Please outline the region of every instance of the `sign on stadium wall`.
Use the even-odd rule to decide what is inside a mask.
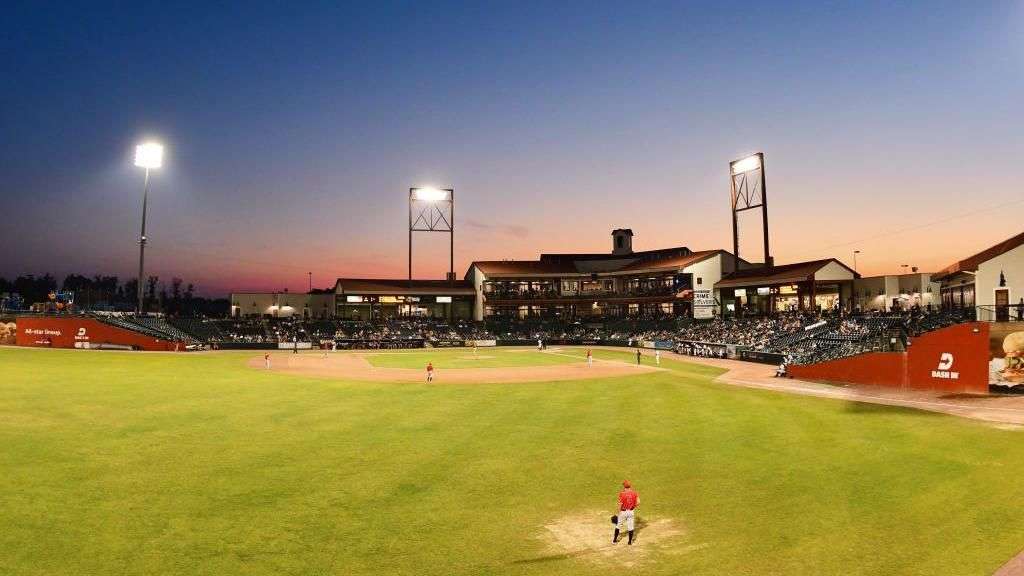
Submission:
[[[789,374],[797,378],[839,383],[866,384],[890,387],[938,390],[950,392],[987,393],[989,389],[989,324],[982,322],[973,322],[953,326],[927,333],[914,339],[906,352],[874,352],[808,365],[795,365],[788,368]]]
[[[927,333],[913,339],[907,353],[907,386],[911,388],[971,392],[987,392],[989,383],[989,324],[982,322],[973,322],[953,326]]]
[[[492,339],[488,340],[466,340],[464,344],[467,347],[472,347],[474,344],[478,347],[495,347],[497,344],[496,340]]]
[[[139,333],[109,325],[92,318],[91,317],[19,317],[16,321],[16,342],[17,346],[89,349],[136,349],[152,351],[164,351],[185,350],[184,344],[155,338]]]
[[[312,342],[278,342],[278,349],[283,349],[290,350],[294,349],[307,350],[312,349]]]
[[[711,289],[697,289],[693,291],[693,317],[696,319],[710,319],[714,317],[714,312],[716,307],[716,303]]]
[[[991,324],[990,329],[989,347],[990,351],[989,374],[989,385],[1004,389],[1020,389],[1024,384],[1024,322],[1004,322]]]

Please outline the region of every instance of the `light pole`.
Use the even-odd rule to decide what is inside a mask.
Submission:
[[[762,222],[764,261],[763,267],[771,267],[773,263],[769,246],[769,228],[768,224],[766,184],[764,165],[764,153],[758,153],[730,162],[731,198],[731,206],[733,230],[733,242],[734,256],[739,259],[739,212],[761,208]]]
[[[135,165],[145,169],[144,191],[140,239],[140,251],[138,281],[138,295],[137,313],[142,315],[143,311],[144,281],[144,253],[146,242],[146,223],[150,170],[162,167],[163,145],[156,143],[150,142],[136,146],[135,159]]]
[[[450,234],[450,269],[448,275],[448,281],[454,282],[454,188],[441,189],[430,187],[414,187],[409,189],[409,249],[408,278],[411,287],[412,277],[412,246],[413,232],[441,232]]]
[[[853,262],[854,266],[853,266],[855,274],[857,271],[857,255],[861,253],[861,251],[859,250],[854,250],[853,253]]]
[[[309,280],[309,293],[312,293],[312,272],[308,272]]]

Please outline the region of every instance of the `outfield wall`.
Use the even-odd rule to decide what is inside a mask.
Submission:
[[[800,379],[848,384],[863,384],[899,388],[946,391],[946,392],[987,394],[989,390],[989,327],[987,323],[972,322],[953,326],[925,334],[914,339],[906,352],[874,352],[815,364],[790,366],[786,369],[790,376]]]
[[[94,349],[111,348],[127,348],[151,351],[164,351],[185,350],[185,344],[176,342],[158,339],[139,333],[112,326],[88,317],[19,317],[16,321],[16,342],[17,346],[60,348]]]

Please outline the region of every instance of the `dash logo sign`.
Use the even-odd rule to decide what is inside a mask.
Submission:
[[[931,372],[931,376],[938,379],[955,380],[959,379],[959,372],[951,371],[954,363],[954,358],[953,354],[947,352],[943,352],[940,357],[937,368]]]

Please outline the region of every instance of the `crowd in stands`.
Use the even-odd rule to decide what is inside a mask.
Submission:
[[[420,318],[392,318],[374,322],[341,319],[261,318],[198,319],[111,313],[96,315],[101,321],[163,339],[181,341],[191,345],[275,345],[302,342],[318,347],[333,344],[341,348],[396,348],[430,346],[460,346],[471,340],[494,341],[504,344],[533,344],[537,341],[638,346],[651,341],[686,354],[707,357],[723,357],[744,350],[786,359],[786,364],[818,362],[876,350],[887,350],[906,345],[909,339],[925,332],[973,319],[971,308],[946,311],[914,309],[908,311],[838,315],[789,312],[772,317],[733,318],[700,320],[662,316],[610,319],[604,321],[492,318],[485,322]]]

